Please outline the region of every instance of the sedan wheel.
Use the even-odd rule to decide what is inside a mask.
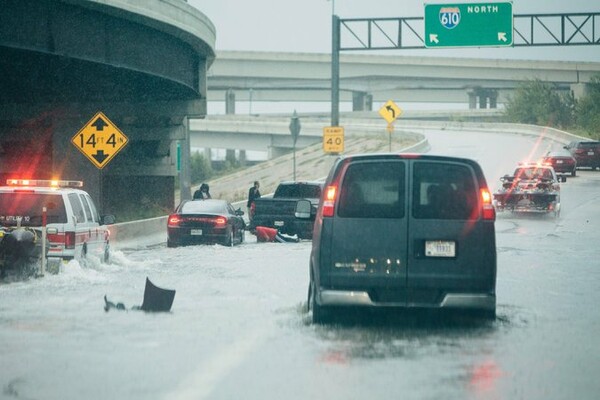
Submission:
[[[226,241],[225,239],[224,245],[229,247],[233,247],[234,243],[234,239],[233,230],[231,230],[228,235]]]

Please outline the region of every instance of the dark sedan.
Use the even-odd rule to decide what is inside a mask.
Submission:
[[[555,151],[550,151],[545,154],[542,159],[542,163],[547,165],[551,165],[554,169],[556,173],[569,173],[573,176],[576,176],[576,169],[577,163],[575,158],[568,151],[564,150],[553,150]]]
[[[200,200],[184,200],[168,218],[167,225],[167,247],[176,247],[181,245],[205,243],[218,243],[228,246],[244,243],[245,222],[241,216],[245,213],[239,209],[235,210],[230,203],[225,200],[213,199]]]

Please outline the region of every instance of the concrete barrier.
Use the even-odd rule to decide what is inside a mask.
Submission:
[[[149,246],[166,242],[167,234],[167,215],[149,219],[114,224],[109,226],[110,236],[110,244],[112,249],[118,250],[128,248],[136,248]]]

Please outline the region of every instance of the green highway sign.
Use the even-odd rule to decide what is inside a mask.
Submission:
[[[513,14],[511,2],[493,3],[443,4],[426,4],[424,20],[425,34],[424,41],[426,48],[463,47],[488,47],[513,46]]]

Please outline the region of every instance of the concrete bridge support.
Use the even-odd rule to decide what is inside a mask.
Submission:
[[[169,213],[174,207],[174,180],[176,173],[176,141],[185,139],[184,116],[205,108],[201,101],[130,103],[44,103],[3,105],[0,117],[2,132],[0,143],[2,162],[0,166],[0,179],[4,180],[10,177],[36,177],[40,179],[64,179],[84,181],[84,188],[96,200],[101,212],[115,214],[117,218],[132,209],[159,209]],[[71,141],[98,111],[102,111],[108,118],[128,139],[128,143],[106,164],[99,170]]]
[[[478,104],[480,109],[493,108],[497,108],[498,91],[494,89],[472,88],[467,91],[469,105],[469,109],[476,109]]]
[[[571,89],[571,91],[575,100],[578,100],[585,96],[588,92],[589,88],[589,84],[585,83],[575,83],[577,84],[572,84],[570,85]]]
[[[225,112],[227,115],[234,114],[235,114],[235,93],[233,89],[229,89],[226,91],[225,98],[225,108],[226,108]]]
[[[353,91],[352,94],[353,111],[372,111],[373,97],[372,95],[365,92]]]

